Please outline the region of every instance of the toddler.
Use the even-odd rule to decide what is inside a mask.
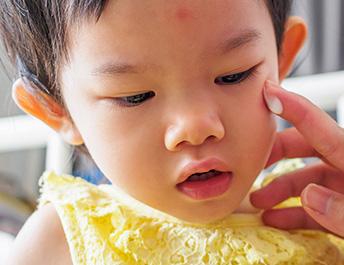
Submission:
[[[281,82],[287,75],[306,35],[305,25],[301,19],[288,16],[292,0],[178,0],[172,1],[152,0],[148,1],[130,0],[62,0],[7,0],[0,3],[0,32],[9,57],[18,70],[18,77],[13,86],[13,97],[20,108],[41,120],[60,134],[66,142],[88,153],[112,184],[95,186],[79,178],[45,171],[40,181],[41,193],[39,208],[29,219],[17,237],[10,264],[72,264],[76,265],[115,264],[344,264],[343,244],[341,240],[319,231],[282,231],[262,225],[258,214],[245,213],[238,207],[264,166],[271,150],[276,130],[275,120],[265,106],[262,93],[265,81]]]

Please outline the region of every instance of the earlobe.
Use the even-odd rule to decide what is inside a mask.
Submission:
[[[64,125],[58,132],[63,139],[64,139],[64,141],[72,145],[76,146],[81,145],[83,144],[83,140],[77,128],[68,120],[67,119],[64,123]]]
[[[288,74],[298,53],[302,48],[307,37],[307,27],[305,22],[301,17],[291,16],[286,23],[283,40],[281,46],[279,57],[279,77],[281,82]]]
[[[82,137],[77,129],[70,120],[66,112],[63,107],[59,104],[51,97],[32,85],[28,82],[24,82],[23,78],[18,78],[14,83],[12,87],[12,97],[18,107],[26,113],[39,119],[49,126],[51,128],[61,135],[64,140],[70,144],[75,145],[79,145],[83,143]]]

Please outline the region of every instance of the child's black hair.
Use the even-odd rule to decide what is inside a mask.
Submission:
[[[11,62],[14,64],[18,74],[29,78],[35,75],[42,85],[43,84],[58,103],[63,104],[62,95],[60,94],[59,79],[59,70],[62,62],[68,58],[68,40],[67,31],[70,26],[82,19],[98,19],[104,8],[106,0],[61,0],[57,1],[53,0],[8,0],[4,1],[0,1],[0,37]]]
[[[65,105],[61,93],[59,78],[59,72],[62,63],[68,61],[68,29],[76,23],[82,22],[85,19],[93,19],[97,21],[101,15],[107,2],[109,2],[105,0],[4,0],[0,2],[0,35],[5,49],[10,60],[17,70],[17,76],[22,76],[31,82],[39,89],[51,95],[57,102],[63,106]],[[267,6],[273,23],[276,39],[276,45],[278,52],[282,41],[285,23],[290,11],[293,0],[264,0]]]

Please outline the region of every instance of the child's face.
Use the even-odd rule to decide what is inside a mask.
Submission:
[[[188,1],[153,1],[109,1],[98,23],[84,21],[70,37],[71,62],[62,69],[63,92],[68,109],[94,160],[106,176],[116,185],[137,199],[153,207],[185,220],[200,222],[208,222],[224,217],[236,209],[264,165],[270,152],[275,131],[275,124],[264,104],[262,91],[265,79],[278,81],[278,62],[273,26],[266,6],[263,1],[244,0]],[[193,199],[177,189],[183,168],[189,163],[215,157],[224,161],[232,175],[230,186],[223,194],[205,199]],[[156,95],[136,106],[129,107],[116,103],[113,98],[137,95],[153,91]],[[250,76],[234,75],[253,69]],[[149,98],[151,94],[145,94],[130,101]],[[126,66],[116,67],[118,63],[134,65],[135,69]]]

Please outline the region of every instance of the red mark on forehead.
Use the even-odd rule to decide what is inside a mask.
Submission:
[[[181,7],[177,9],[175,13],[175,17],[180,20],[184,20],[190,18],[194,17],[193,16],[192,11],[184,7]]]

